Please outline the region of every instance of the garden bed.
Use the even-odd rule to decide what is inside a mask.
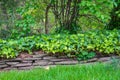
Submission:
[[[35,53],[34,51],[32,55],[29,54],[29,55],[26,53],[21,53],[17,58],[11,59],[4,59],[0,60],[0,69],[3,70],[9,70],[13,69],[11,70],[15,69],[22,70],[31,69],[37,67],[51,66],[62,65],[69,65],[82,64],[89,63],[98,62],[102,62],[111,61],[112,58],[110,57],[104,57],[98,58],[100,57],[94,57],[94,58],[82,61],[79,61],[75,58],[69,58],[66,56],[61,56],[57,57],[53,55],[54,56],[51,56],[47,54],[44,54],[46,53],[40,51],[36,51]]]
[[[30,36],[26,37],[22,37],[19,39],[12,39],[4,40],[0,39],[0,55],[1,59],[0,64],[0,69],[6,70],[13,69],[30,69],[34,67],[40,66],[57,65],[69,65],[82,63],[87,62],[87,63],[92,62],[98,62],[109,61],[112,56],[119,56],[120,54],[120,30],[99,30],[94,31],[82,32],[78,34],[45,34]]]

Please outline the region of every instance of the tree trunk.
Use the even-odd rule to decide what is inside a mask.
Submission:
[[[48,13],[51,6],[51,4],[50,4],[46,7],[45,16],[45,33],[48,34],[48,25],[49,27],[48,20]]]
[[[77,19],[79,18],[79,5],[81,2],[81,0],[58,0],[60,1],[54,0],[57,1],[53,4],[52,5],[52,10],[54,14],[57,21],[59,22],[60,28],[62,28],[69,31],[73,31],[73,27],[76,26]],[[76,25],[73,25],[74,24]]]

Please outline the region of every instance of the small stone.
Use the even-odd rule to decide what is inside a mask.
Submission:
[[[0,65],[4,65],[6,63],[4,62],[0,62]]]
[[[49,62],[48,65],[54,65],[54,62]]]
[[[56,59],[56,57],[46,56],[48,57],[43,57],[43,59],[48,60],[52,59]]]
[[[60,65],[67,65],[78,64],[78,61],[73,60],[71,61],[65,61],[59,62],[55,62],[55,64]]]
[[[41,60],[39,61],[38,61],[34,63],[33,62],[33,66],[43,66],[48,65],[49,62],[45,60]]]
[[[23,59],[22,63],[32,63],[34,61],[24,60]]]
[[[3,64],[5,65],[0,65],[0,69],[2,69],[8,67],[8,65]]]
[[[6,62],[7,65],[12,65],[10,66],[14,65],[19,64],[19,62]]]
[[[33,61],[37,60],[41,60],[41,58],[26,58],[23,60],[27,60],[31,61],[35,60]]]
[[[108,61],[112,58],[108,57],[103,57],[105,58],[101,58],[97,61],[102,62]]]
[[[87,62],[94,62],[98,60],[98,58],[94,58],[87,60]]]
[[[81,64],[87,63],[87,61],[85,60],[81,61],[78,62]]]
[[[28,67],[20,67],[17,69],[22,70],[29,70],[33,68],[34,67],[30,66]]]
[[[47,56],[47,54],[36,54],[38,55],[33,55],[33,58],[41,58]]]
[[[57,58],[64,59],[69,58],[66,56],[60,56]]]
[[[21,62],[23,60],[20,58],[15,58],[17,59],[13,59],[3,60],[6,62]]]
[[[36,51],[32,53],[36,55],[41,54],[46,54],[42,51]]]
[[[3,63],[4,61],[5,60],[0,60],[0,63]]]
[[[20,58],[13,59],[16,61],[20,61],[24,59],[21,58]]]
[[[65,61],[67,59],[50,59],[50,61],[55,62]]]
[[[112,58],[116,59],[120,59],[120,56],[112,56],[111,59],[114,59]]]
[[[31,66],[33,64],[29,63],[21,63],[14,66],[15,67],[24,67]]]
[[[4,68],[4,70],[17,70],[17,68],[16,68],[6,67],[8,68]]]

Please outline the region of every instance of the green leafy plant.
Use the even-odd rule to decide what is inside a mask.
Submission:
[[[95,55],[95,53],[93,52],[81,51],[81,53],[76,55],[78,60],[80,61],[81,60],[86,60],[94,57]]]
[[[103,30],[99,31],[95,30],[96,31],[92,31],[76,34],[44,34],[37,36],[30,36],[22,38],[16,39],[17,40],[12,39],[6,40],[0,40],[0,57],[7,56],[8,58],[11,57],[15,57],[19,54],[18,53],[25,51],[29,53],[32,53],[32,51],[37,50],[42,50],[47,53],[50,54],[48,53],[59,54],[57,53],[62,54],[69,55],[69,57],[78,55],[79,60],[83,60],[88,59],[94,57],[96,51],[102,54],[103,55],[117,54],[120,55],[120,36],[119,38],[120,31],[118,30]]]
[[[11,37],[13,38],[17,38],[21,37],[28,36],[32,33],[32,28],[35,24],[35,19],[33,15],[31,13],[31,9],[33,8],[30,8],[34,6],[30,6],[32,5],[26,3],[25,6],[26,4],[25,8],[24,6],[17,8],[17,10],[16,10],[19,15],[21,15],[20,18],[21,19],[16,19],[15,23],[15,27],[16,28],[12,29],[12,32]]]

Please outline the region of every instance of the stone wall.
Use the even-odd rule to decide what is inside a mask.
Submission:
[[[32,57],[30,58],[21,58],[11,59],[1,60],[0,63],[0,69],[3,70],[20,69],[19,70],[27,69],[31,69],[37,67],[47,66],[62,65],[72,65],[81,63],[85,62],[89,63],[90,62],[103,61],[101,62],[110,60],[110,57],[100,58],[99,59],[97,58],[90,59],[86,61],[83,61],[79,62],[75,59],[71,59],[66,57],[58,57],[60,58],[52,56],[48,56],[47,54],[38,54],[36,55],[32,55]]]

